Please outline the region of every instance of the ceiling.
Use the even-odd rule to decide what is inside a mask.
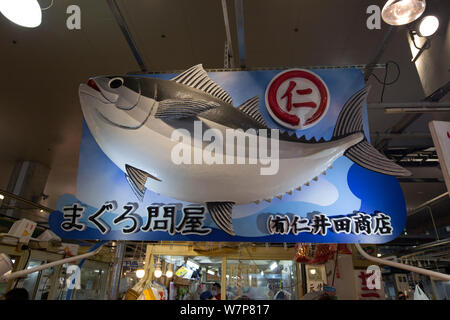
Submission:
[[[79,84],[87,81],[90,76],[102,74],[119,74],[141,70],[106,0],[55,0],[53,7],[43,12],[43,24],[35,29],[26,29],[13,24],[0,15],[0,39],[2,76],[0,80],[0,189],[6,189],[14,164],[20,160],[38,161],[51,169],[44,192],[50,196],[40,204],[55,208],[60,194],[75,193],[82,119],[77,90]],[[384,5],[384,0],[319,0],[243,0],[245,51],[245,64],[246,68],[271,67],[317,66],[369,64],[373,60],[389,28],[383,22],[381,30],[369,30],[366,26],[366,8],[373,4]],[[205,68],[223,68],[226,33],[221,0],[153,0],[149,1],[127,0],[116,1],[148,72],[182,70],[202,62]],[[393,34],[378,63],[394,60],[400,65],[401,75],[396,83],[385,88],[384,102],[418,102],[426,97],[416,66],[411,61],[411,54],[405,27],[393,28]],[[439,166],[410,168],[414,178],[433,178],[432,182],[402,182],[408,209],[412,208],[446,191]],[[372,141],[380,141],[380,134],[388,132],[404,115],[389,115],[380,110],[369,109],[369,118]],[[405,132],[429,134],[428,123],[431,119],[450,120],[450,113],[427,113],[410,125]],[[240,67],[235,1],[227,0],[227,6],[234,58]],[[433,147],[430,137],[411,138],[405,135],[392,138],[388,147]],[[66,8],[73,3],[81,7],[81,30],[67,30],[66,25]],[[380,102],[382,86],[371,77],[368,82],[372,87],[368,103]],[[447,38],[448,17],[442,24],[440,37]],[[384,69],[375,69],[374,73],[381,79],[384,75]],[[388,79],[395,78],[395,70],[390,69]],[[46,7],[51,0],[40,0],[42,7]],[[435,3],[443,4],[447,1],[429,1],[430,8]],[[441,102],[450,100],[449,94]]]

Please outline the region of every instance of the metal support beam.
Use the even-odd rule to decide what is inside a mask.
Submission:
[[[433,226],[436,236],[436,240],[439,241],[440,239],[439,240],[439,235],[435,222],[432,211],[431,207],[428,205],[425,207],[428,209],[432,222]]]
[[[391,133],[401,133],[410,125],[418,119],[421,115],[421,113],[410,113],[412,114],[407,114],[392,127]],[[450,92],[450,81],[439,88],[430,95],[423,100],[425,102],[438,102],[446,95]],[[386,138],[379,142],[376,146],[379,149],[384,149],[388,146],[390,139]]]
[[[124,241],[118,241],[117,244],[114,261],[114,264],[112,272],[111,281],[110,291],[108,296],[110,301],[111,300],[117,300],[119,292],[119,287],[121,275],[123,260],[125,249],[125,245]]]
[[[115,19],[119,26],[127,42],[129,47],[133,54],[142,72],[147,72],[147,69],[144,63],[141,55],[133,38],[131,34],[124,18],[117,4],[116,0],[106,0],[115,18]]]
[[[450,112],[450,103],[448,102],[438,103],[440,102],[408,102],[406,103],[368,103],[367,106],[368,110],[372,110],[383,109],[385,113],[391,114],[404,113],[417,113],[440,112]]]
[[[446,182],[442,179],[436,178],[412,178],[406,177],[408,178],[402,177],[398,177],[397,180],[401,183],[444,183]],[[399,163],[403,166],[405,165],[401,162]]]
[[[7,191],[0,189],[0,194],[4,196],[6,198],[11,198],[27,205],[34,207],[34,208],[42,210],[47,213],[54,211],[55,210],[45,206],[44,206],[26,199],[22,197],[16,195]]]
[[[226,59],[229,60],[230,66],[231,68],[235,68],[236,66],[235,64],[234,53],[232,45],[232,41],[230,27],[230,23],[228,14],[227,1],[225,0],[221,0],[222,7],[224,18],[224,22],[226,34],[227,41],[226,56],[227,54]]]
[[[239,52],[240,64],[241,68],[246,68],[246,52],[245,47],[244,26],[243,0],[235,0],[235,11],[237,28],[238,44]]]
[[[378,48],[377,52],[373,60],[369,64],[364,71],[364,79],[366,83],[372,74],[374,69],[373,66],[377,64],[379,61],[387,46],[391,39],[394,32],[394,28],[393,26],[389,26],[389,27],[382,41],[382,42]]]
[[[414,132],[408,133],[389,133],[371,132],[370,135],[374,138],[386,138],[390,139],[395,138],[403,139],[420,138],[430,138],[431,140],[431,134],[429,133]]]
[[[384,110],[386,114],[392,114],[411,113],[417,113],[421,114],[426,113],[446,112],[450,112],[450,107],[442,107],[438,108],[387,108]]]
[[[227,300],[226,297],[226,291],[227,285],[226,281],[227,269],[227,259],[226,257],[222,257],[221,272],[221,299],[223,300]]]
[[[357,64],[355,65],[296,65],[284,66],[262,67],[251,67],[242,69],[240,68],[229,69],[219,68],[208,68],[204,71],[211,72],[218,72],[241,71],[250,71],[273,70],[281,70],[289,68],[312,69],[364,69],[369,65],[363,64]],[[179,73],[186,70],[177,69],[179,70],[153,71],[152,70],[152,74],[156,74]],[[378,64],[372,67],[378,69],[384,69],[386,65],[382,64]],[[127,73],[134,75],[147,73],[145,72],[134,71]]]

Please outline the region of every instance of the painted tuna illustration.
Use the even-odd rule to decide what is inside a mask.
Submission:
[[[170,80],[164,80],[147,77],[131,76],[103,76],[90,78],[87,85],[81,84],[79,90],[82,111],[91,133],[102,150],[123,172],[137,198],[142,201],[147,187],[153,191],[178,200],[205,204],[215,224],[228,234],[235,235],[232,223],[232,210],[234,205],[271,200],[276,197],[281,198],[286,193],[291,194],[295,190],[299,190],[330,168],[334,161],[343,155],[364,168],[388,175],[407,176],[410,172],[386,158],[366,141],[363,131],[363,108],[368,92],[368,87],[358,91],[347,101],[338,117],[332,139],[326,142],[322,137],[318,142],[314,137],[310,140],[285,133],[279,133],[279,171],[274,175],[260,175],[261,164],[236,164],[232,165],[214,164],[175,164],[170,157],[173,149],[179,142],[170,138],[174,129],[184,128],[192,133],[194,120],[200,120],[203,126],[223,131],[227,129],[268,129],[259,109],[258,97],[252,98],[238,107],[234,107],[230,95],[211,79],[201,65],[196,65]]]

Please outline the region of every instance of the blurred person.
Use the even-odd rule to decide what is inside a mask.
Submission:
[[[27,290],[23,288],[16,288],[9,291],[5,294],[5,300],[13,300],[17,301],[22,300],[29,300],[29,295]]]
[[[215,297],[216,300],[221,300],[221,286],[218,282],[214,283],[211,290],[211,294]]]
[[[210,291],[204,291],[200,296],[200,300],[217,300],[212,294]]]

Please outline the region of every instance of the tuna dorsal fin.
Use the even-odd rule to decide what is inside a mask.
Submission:
[[[213,220],[220,229],[234,237],[235,233],[233,229],[232,220],[232,211],[234,202],[207,202],[206,204],[209,212]]]
[[[263,117],[259,111],[259,98],[260,97],[256,96],[248,100],[238,107],[238,109],[256,121],[263,126],[267,127],[267,126]]]
[[[170,80],[186,85],[187,85],[193,88],[201,90],[227,103],[232,104],[232,99],[229,94],[216,83],[210,79],[203,67],[201,63],[190,68]]]

